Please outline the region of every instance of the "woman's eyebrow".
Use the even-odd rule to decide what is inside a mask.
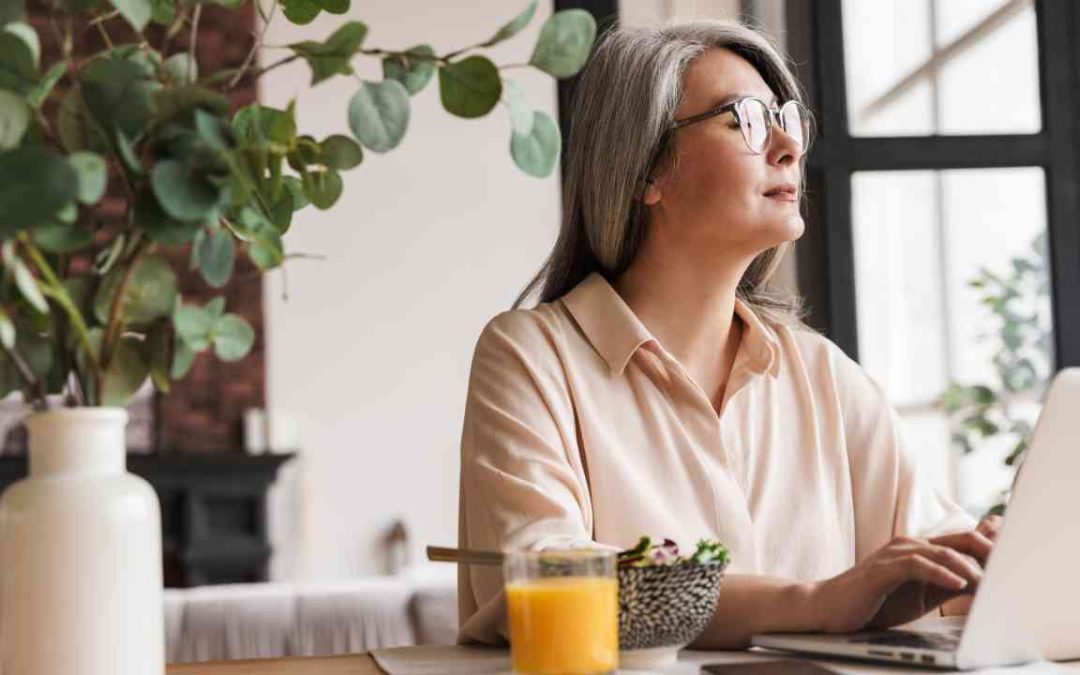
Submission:
[[[715,109],[731,103],[737,100],[748,97],[761,98],[761,97],[751,93],[745,93],[732,94],[718,98],[709,106],[709,110]],[[780,103],[776,95],[771,95],[765,102],[771,107],[775,107]]]

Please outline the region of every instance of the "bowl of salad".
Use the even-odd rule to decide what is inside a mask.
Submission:
[[[728,550],[716,540],[700,540],[691,554],[683,554],[676,543],[670,539],[654,540],[647,536],[641,538],[636,547],[618,553],[620,666],[626,668],[646,668],[676,661],[678,650],[687,645],[705,629],[713,615],[719,595],[722,578],[729,561]]]

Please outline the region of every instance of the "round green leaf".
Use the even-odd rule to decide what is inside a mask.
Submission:
[[[152,9],[151,16],[151,20],[155,23],[162,25],[168,25],[172,23],[175,17],[175,7],[172,0],[151,0],[151,5]]]
[[[120,316],[125,324],[135,326],[148,324],[156,319],[170,315],[173,311],[177,296],[177,279],[174,271],[167,261],[158,256],[147,256],[138,259],[130,279],[124,289],[119,308]],[[94,299],[94,314],[100,324],[107,323],[117,291],[128,270],[128,266],[118,266],[111,269],[99,287]]]
[[[315,0],[316,4],[324,11],[333,14],[339,15],[344,14],[348,11],[350,4],[350,0]]]
[[[403,85],[395,80],[385,80],[381,82],[364,82],[350,101],[348,112],[350,128],[361,144],[375,152],[384,153],[397,146],[403,137],[407,127],[410,114],[410,106],[407,91]]]
[[[12,272],[17,286],[22,295],[30,304],[35,309],[43,314],[48,313],[48,305],[35,277],[26,265],[19,259],[15,259]]]
[[[235,243],[232,235],[227,229],[216,229],[213,233],[203,239],[199,248],[199,256],[200,272],[207,283],[214,288],[221,288],[227,283],[233,272],[235,260]]]
[[[150,20],[153,12],[152,4],[150,0],[110,0],[110,2],[120,13],[136,31],[142,31]]]
[[[133,222],[143,229],[149,239],[158,244],[169,246],[180,246],[191,242],[202,225],[199,221],[183,221],[172,218],[160,207],[152,192],[148,190],[142,190],[137,194],[133,206]]]
[[[125,406],[139,389],[149,375],[150,366],[143,353],[143,343],[138,338],[125,336],[117,344],[104,377],[103,395],[101,405],[106,406]]]
[[[0,89],[11,91],[21,94],[26,94],[37,82],[37,70],[33,52],[20,35],[0,30]]]
[[[249,352],[254,343],[255,334],[253,330],[245,320],[236,314],[229,314],[222,317],[215,326],[213,332],[214,336],[213,341],[215,354],[221,360],[226,362],[239,360],[245,357]]]
[[[305,193],[302,181],[294,176],[286,176],[283,180],[283,185],[292,198],[292,209],[294,212],[302,209],[309,205],[309,201]]]
[[[510,111],[511,126],[514,134],[527,135],[531,133],[534,118],[533,111],[527,103],[523,90],[513,80],[504,80],[504,99],[508,106]]]
[[[323,43],[307,41],[288,45],[293,51],[307,61],[313,72],[312,86],[336,74],[352,74],[350,62],[358,51],[367,33],[367,26],[361,22],[351,20],[339,28]]]
[[[327,167],[338,171],[352,169],[361,163],[363,156],[361,147],[348,137],[343,135],[332,135],[321,142],[322,163]]]
[[[569,77],[577,73],[587,60],[596,36],[596,22],[590,13],[581,9],[570,9],[557,12],[550,17],[543,26],[529,64],[558,78]]]
[[[51,253],[72,253],[89,247],[93,239],[93,234],[84,228],[61,222],[55,222],[37,226],[31,233],[35,244],[44,250]]]
[[[196,357],[196,352],[183,341],[176,341],[172,364],[169,375],[174,380],[178,380],[184,377],[189,371]]]
[[[340,175],[335,171],[328,169],[324,171],[307,172],[303,175],[302,182],[305,194],[313,205],[322,210],[328,209],[335,203],[342,193],[343,185]]]
[[[534,16],[537,6],[537,0],[531,0],[527,7],[518,15],[512,20],[501,27],[491,39],[481,45],[483,47],[490,47],[515,35],[523,29]]]
[[[36,31],[30,24],[23,22],[14,22],[4,25],[3,30],[8,33],[13,34],[24,42],[32,54],[34,65],[36,69],[40,61],[41,50],[39,37]]]
[[[179,84],[192,82],[198,78],[197,62],[193,62],[188,52],[178,52],[164,60],[162,67],[162,71],[166,78],[173,83]]]
[[[134,138],[140,134],[152,117],[154,111],[152,99],[153,93],[163,86],[154,79],[154,65],[134,57],[129,59],[111,58],[101,58],[93,60],[83,69],[81,76],[82,97],[87,107],[98,123],[104,127],[123,131],[128,138]]]
[[[530,133],[526,135],[514,133],[511,140],[511,154],[515,162],[525,173],[538,177],[545,177],[551,173],[557,162],[561,146],[561,137],[556,123],[543,112],[535,111],[533,124]]]
[[[18,145],[29,124],[30,116],[30,111],[25,101],[19,96],[8,91],[0,90],[0,151],[12,149]]]
[[[433,48],[429,45],[420,45],[408,49],[402,57],[397,55],[385,57],[382,62],[384,78],[397,80],[403,84],[410,95],[414,95],[423,89],[434,75],[436,68],[434,61],[426,58],[415,58],[425,56],[432,57],[435,53]]]
[[[74,169],[62,158],[36,145],[27,145],[0,153],[0,236],[8,236],[19,230],[45,222],[75,199],[79,185],[78,177]]]
[[[98,154],[86,151],[80,151],[69,156],[68,161],[77,173],[78,177],[78,190],[77,199],[84,204],[91,205],[99,201],[104,194],[107,186],[107,168],[105,160]]]
[[[174,160],[160,160],[154,167],[151,176],[153,191],[159,203],[168,215],[181,220],[203,220],[218,207],[220,200],[220,190],[202,177],[189,170],[181,162]]]
[[[194,352],[202,352],[211,345],[211,330],[218,318],[200,307],[192,305],[182,305],[177,307],[173,317],[173,324],[177,335],[186,346]]]
[[[283,13],[290,22],[301,25],[310,23],[320,13],[321,8],[317,3],[312,0],[281,0],[281,5],[283,9]]]
[[[480,117],[488,113],[498,102],[502,93],[502,82],[496,66],[486,57],[476,55],[439,68],[440,97],[443,107],[452,114],[466,118]]]
[[[58,113],[58,126],[61,139],[65,149],[70,152],[86,149],[104,153],[109,151],[110,144],[106,133],[93,117],[83,101],[79,89],[73,89],[65,95]]]

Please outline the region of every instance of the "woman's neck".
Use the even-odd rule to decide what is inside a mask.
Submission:
[[[734,312],[737,285],[750,261],[703,260],[646,245],[642,247],[631,266],[613,282],[614,288],[665,349],[677,359],[707,394],[719,404],[741,339],[741,331]]]

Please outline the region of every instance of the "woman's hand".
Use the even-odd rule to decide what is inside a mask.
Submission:
[[[818,609],[818,625],[822,631],[830,633],[852,632],[865,628],[885,628],[915,620],[952,598],[973,592],[982,577],[982,568],[992,548],[992,539],[1000,523],[1000,519],[984,527],[985,519],[976,530],[936,537],[926,540],[898,537],[844,573],[814,585],[813,601]]]

